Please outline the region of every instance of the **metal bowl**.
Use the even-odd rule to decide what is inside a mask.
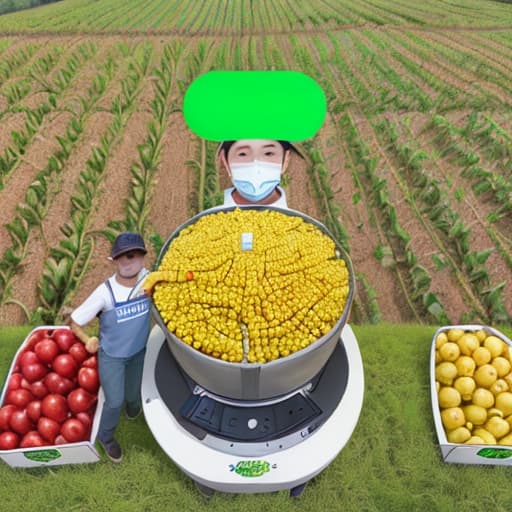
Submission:
[[[324,366],[334,350],[340,338],[341,331],[348,319],[355,291],[355,279],[351,261],[345,250],[339,245],[325,226],[316,220],[297,211],[265,206],[245,206],[243,207],[222,207],[210,209],[194,216],[175,230],[165,243],[159,255],[157,264],[159,265],[169,246],[182,230],[194,223],[203,216],[221,212],[229,212],[236,208],[260,210],[274,210],[290,216],[297,216],[314,225],[334,241],[341,258],[345,261],[349,275],[349,292],[342,314],[331,330],[307,347],[289,355],[266,363],[251,363],[247,362],[237,363],[223,361],[196,350],[181,340],[168,329],[156,307],[152,309],[156,321],[164,333],[168,346],[176,360],[185,372],[201,387],[217,395],[231,399],[244,400],[257,400],[268,399],[289,393],[307,384]]]

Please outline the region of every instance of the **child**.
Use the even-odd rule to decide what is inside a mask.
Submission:
[[[133,419],[140,414],[142,407],[140,394],[145,350],[150,328],[150,302],[137,285],[143,281],[148,272],[144,267],[144,257],[147,251],[142,237],[135,233],[122,233],[115,239],[109,259],[115,267],[115,273],[108,279],[97,287],[93,292],[71,315],[70,327],[91,353],[98,352],[98,366],[100,381],[105,397],[104,405],[98,432],[98,439],[108,457],[114,462],[121,462],[123,451],[113,436],[125,401],[127,418]],[[87,335],[82,328],[99,315],[99,338]]]

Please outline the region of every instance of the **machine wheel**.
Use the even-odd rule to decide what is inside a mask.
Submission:
[[[290,490],[290,497],[293,498],[297,498],[301,496],[307,484],[307,482],[304,483],[299,485],[291,489]]]
[[[215,490],[200,483],[196,481],[194,481],[195,486],[199,492],[204,498],[209,499],[214,495],[215,491]]]

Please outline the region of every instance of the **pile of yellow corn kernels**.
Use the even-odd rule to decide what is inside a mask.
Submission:
[[[271,210],[236,209],[228,212],[223,211],[202,216],[196,222],[185,228],[171,241],[157,271],[150,274],[144,284],[144,288],[152,293],[155,305],[169,330],[186,343],[207,354],[225,361],[265,363],[288,355],[306,347],[331,330],[342,314],[349,292],[349,274],[344,260],[340,258],[334,242],[315,226],[299,217]]]

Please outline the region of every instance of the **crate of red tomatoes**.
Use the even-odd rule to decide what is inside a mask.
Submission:
[[[27,467],[96,462],[100,457],[94,445],[103,403],[103,397],[99,382],[96,356],[87,352],[84,345],[67,326],[41,326],[30,332],[15,355],[5,382],[0,399],[0,458],[12,467]]]

